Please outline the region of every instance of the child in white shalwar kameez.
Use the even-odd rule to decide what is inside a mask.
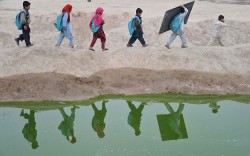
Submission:
[[[218,43],[222,46],[224,46],[221,40],[221,38],[222,32],[224,27],[226,27],[226,24],[224,20],[224,16],[222,15],[221,15],[217,18],[219,19],[215,21],[215,29],[211,37],[210,38],[209,43],[207,45],[209,46],[213,44],[215,42],[220,42]]]
[[[186,37],[185,39],[184,28],[184,20],[189,11],[188,10],[187,8],[182,5],[180,6],[181,8],[181,12],[179,16],[179,19],[180,27],[177,31],[172,33],[168,40],[167,44],[164,46],[167,47],[169,49],[170,49],[170,45],[174,40],[176,37],[176,36],[180,35],[179,36],[181,40],[182,44],[181,48],[186,48],[188,47]]]

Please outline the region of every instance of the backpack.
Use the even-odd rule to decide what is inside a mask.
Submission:
[[[56,22],[54,24],[55,28],[59,31],[61,31],[63,28],[63,22],[62,21],[64,13],[62,13],[58,15],[56,19]]]
[[[140,22],[141,22],[139,18],[140,17],[135,16],[135,17],[130,19],[128,23],[128,28],[130,35],[133,35],[134,31],[135,31],[134,26],[134,20],[136,17],[139,21]]]
[[[178,15],[174,17],[170,24],[170,30],[175,33],[176,31],[177,33],[177,31],[180,27],[180,15]]]
[[[91,30],[94,34],[95,33],[99,30],[101,26],[95,26],[94,21],[93,19],[92,21]]]
[[[15,22],[18,29],[19,30],[21,30],[23,25],[21,22],[20,17],[21,13],[25,13],[25,14],[27,13],[23,10],[21,11],[16,15],[16,19]]]

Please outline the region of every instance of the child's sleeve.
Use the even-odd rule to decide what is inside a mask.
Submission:
[[[29,25],[31,21],[30,18],[27,20],[27,24]]]
[[[20,20],[22,24],[26,24],[25,14],[26,13],[22,12],[20,14]]]
[[[64,13],[63,18],[63,27],[66,27],[68,22],[68,13]]]
[[[227,26],[226,23],[222,22],[221,21],[221,25],[222,27],[226,27]]]
[[[185,9],[184,14],[183,12],[180,16],[184,17],[183,18],[188,14],[189,10],[185,7],[184,6],[184,11]]]
[[[139,19],[135,18],[134,20],[134,24],[136,28],[141,28],[141,23],[140,25]]]

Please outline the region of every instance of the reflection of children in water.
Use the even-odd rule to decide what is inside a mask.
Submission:
[[[209,105],[209,106],[212,110],[213,113],[217,113],[220,107],[221,106],[217,105],[217,102],[211,102]]]
[[[173,138],[179,139],[177,138],[183,138],[181,128],[181,122],[180,118],[182,114],[181,112],[182,112],[184,108],[184,104],[179,104],[178,110],[175,112],[171,106],[167,103],[165,103],[166,108],[167,108],[171,115],[171,118],[169,118],[169,123],[172,134],[171,134]]]
[[[100,110],[98,110],[96,106],[94,105],[96,104],[92,104],[92,108],[93,108],[95,114],[94,115],[92,119],[92,127],[95,132],[97,132],[97,134],[99,138],[103,138],[105,135],[104,131],[105,127],[105,123],[104,121],[106,114],[107,111],[105,106],[106,102],[109,102],[107,101],[103,101],[102,104],[102,109]]]
[[[65,112],[63,108],[61,108],[59,109],[62,115],[64,120],[61,122],[58,128],[60,130],[61,130],[62,135],[64,135],[69,142],[73,144],[76,142],[76,137],[74,135],[74,128],[73,130],[74,125],[75,113],[76,108],[80,108],[76,106],[75,105],[72,109],[71,107],[71,114],[69,117]]]
[[[131,101],[127,101],[127,103],[131,111],[130,112],[128,117],[128,121],[127,119],[129,125],[133,128],[134,128],[135,132],[135,135],[138,136],[141,134],[140,128],[142,113],[144,106],[147,103],[141,103],[139,107],[137,109]]]
[[[35,118],[35,112],[34,110],[30,110],[30,114],[26,113],[24,113],[24,109],[23,108],[20,114],[20,116],[22,116],[26,119],[28,119],[28,123],[26,123],[22,131],[23,134],[25,139],[32,143],[32,148],[35,149],[39,147],[38,143],[36,139],[37,135],[36,125]]]

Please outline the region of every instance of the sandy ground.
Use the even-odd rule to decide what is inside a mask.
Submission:
[[[21,7],[20,1],[12,0],[0,0],[0,73],[0,101],[19,100],[48,100],[61,99],[70,100],[87,98],[102,94],[113,93],[122,93],[126,94],[143,93],[179,92],[186,93],[215,94],[237,93],[244,94],[250,93],[250,18],[246,18],[250,13],[250,5],[246,5],[213,3],[208,1],[196,1],[195,5],[186,26],[185,33],[188,40],[189,48],[185,49],[180,49],[180,41],[178,37],[173,44],[171,50],[167,50],[164,46],[170,33],[158,34],[165,11],[188,1],[164,0],[94,0],[90,3],[86,1],[75,0],[69,1],[64,0],[58,1],[39,0],[31,1],[31,42],[36,45],[27,49],[22,42],[18,48],[13,40],[21,33],[16,28],[14,23],[16,14]],[[53,26],[56,16],[67,2],[73,4],[72,20],[73,34],[77,49],[72,50],[68,46],[68,39],[64,40],[61,48],[55,48],[54,45],[59,34]],[[89,21],[97,6],[101,6],[105,9],[104,16],[106,23],[104,28],[107,39],[107,46],[110,50],[103,53],[100,49],[100,41],[97,41],[95,48],[97,52],[92,52],[88,50],[92,35],[88,27]],[[143,11],[143,27],[145,40],[150,45],[146,48],[142,48],[138,41],[132,49],[126,47],[129,36],[127,28],[127,21],[133,17],[136,7],[141,7]],[[216,45],[210,47],[206,46],[213,29],[213,22],[219,14],[223,14],[228,25],[223,34],[223,43],[227,46],[223,47]]]

